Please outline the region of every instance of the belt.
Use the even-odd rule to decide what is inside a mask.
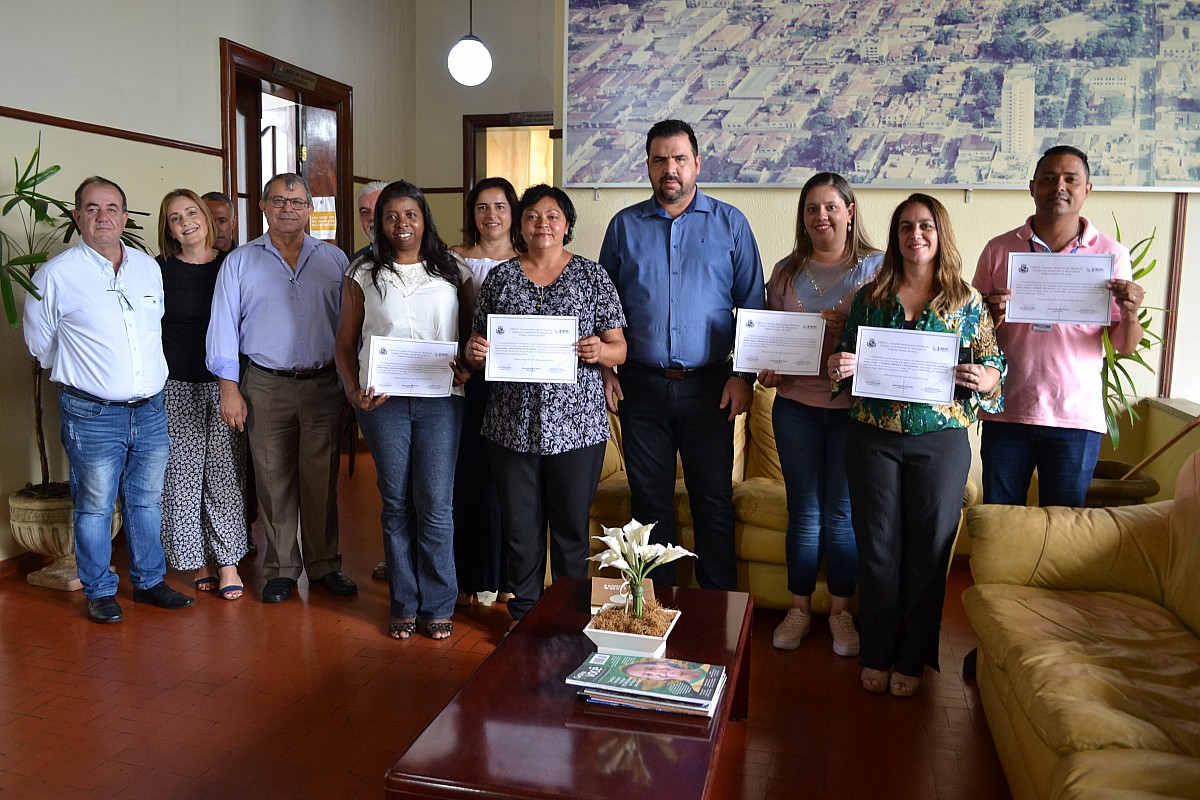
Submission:
[[[62,391],[67,394],[83,400],[99,404],[105,406],[134,408],[138,408],[147,404],[151,398],[141,398],[127,401],[109,400],[103,399],[69,386],[64,385]]]
[[[319,377],[333,373],[336,366],[332,363],[317,368],[306,370],[284,370],[269,368],[250,361],[250,365],[263,372],[279,377],[300,380],[305,380]]]
[[[635,362],[627,362],[619,367],[619,371],[626,370],[650,374],[672,380],[685,380],[730,367],[729,359],[715,362],[700,367],[687,369],[681,368],[668,368],[652,367]]]

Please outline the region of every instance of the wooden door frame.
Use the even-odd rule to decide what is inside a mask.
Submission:
[[[463,231],[468,230],[467,217],[472,211],[465,208],[466,199],[473,187],[477,161],[476,157],[478,138],[487,128],[529,127],[549,124],[546,119],[552,119],[551,112],[534,112],[530,113],[517,112],[504,114],[463,115],[463,202],[464,206]],[[561,138],[562,130],[552,127],[549,133],[551,139]]]
[[[335,201],[337,210],[337,246],[347,252],[353,251],[353,233],[358,220],[353,211],[353,130],[352,87],[275,58],[222,37],[220,41],[223,176],[225,191],[236,203],[237,149],[236,85],[238,77],[246,76],[297,91],[306,102],[315,100],[334,110],[337,116],[338,134],[336,166],[337,182]],[[261,191],[256,179],[248,182],[248,193],[253,200]]]

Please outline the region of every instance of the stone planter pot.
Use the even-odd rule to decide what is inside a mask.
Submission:
[[[32,585],[66,591],[81,590],[82,585],[78,578],[73,533],[73,507],[71,498],[37,498],[17,492],[9,495],[9,509],[11,529],[16,542],[28,550],[54,559],[52,564],[27,576],[27,580]],[[120,513],[114,509],[111,535],[115,537],[121,526]]]
[[[1129,478],[1124,480],[1119,479],[1131,469],[1133,465],[1117,461],[1100,460],[1097,464],[1085,501],[1087,507],[1108,507],[1146,503],[1146,499],[1158,493],[1160,488],[1156,480],[1143,471],[1139,471]]]

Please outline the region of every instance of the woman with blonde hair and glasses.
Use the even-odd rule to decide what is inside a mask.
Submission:
[[[236,564],[247,554],[245,487],[247,445],[245,434],[225,425],[220,416],[220,394],[217,379],[205,366],[205,342],[215,284],[225,254],[215,248],[216,230],[208,205],[190,189],[177,189],[167,194],[160,205],[159,240],[164,296],[162,340],[169,373],[164,392],[170,447],[162,499],[163,510],[161,536],[167,562],[173,569],[196,570],[194,585],[201,592],[217,591],[222,598],[235,601],[244,594]]]
[[[955,397],[948,405],[856,397],[850,411],[851,423],[846,437],[845,461],[859,561],[862,686],[868,691],[909,698],[916,693],[926,665],[938,669],[938,644],[946,574],[959,521],[971,455],[966,429],[974,422],[980,407],[993,412],[1002,409],[1001,383],[1006,366],[982,295],[961,278],[961,260],[944,205],[926,194],[912,194],[892,214],[886,251],[875,281],[857,292],[838,351],[828,359],[828,372],[838,390],[848,389],[857,366],[856,346],[860,328],[871,327],[957,333],[961,353],[954,373]]]

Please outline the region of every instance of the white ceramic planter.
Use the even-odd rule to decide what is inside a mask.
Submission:
[[[660,637],[610,631],[594,629],[591,622],[582,630],[597,647],[598,652],[603,654],[651,657],[660,657],[664,655],[668,638],[682,613],[674,609],[672,620],[665,634]]]

